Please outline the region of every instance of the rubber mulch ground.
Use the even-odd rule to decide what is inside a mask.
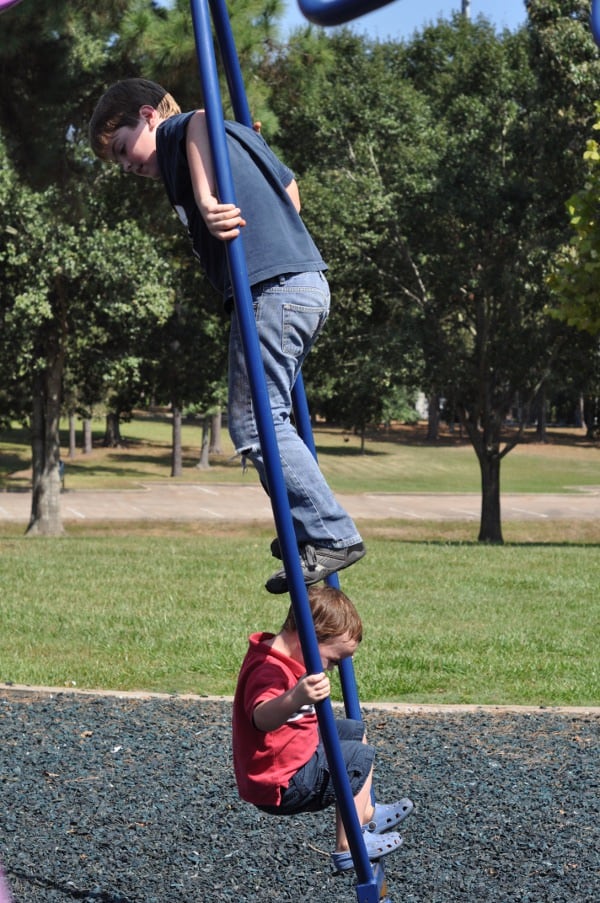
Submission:
[[[291,818],[272,818],[239,801],[232,774],[229,727],[231,705],[226,701],[29,694],[0,692],[0,856],[16,903],[87,901],[93,903],[218,903],[222,901],[273,901],[340,903],[358,899],[354,875],[331,876],[328,857],[333,843],[333,811]],[[600,856],[599,717],[595,714],[458,712],[406,714],[370,709],[364,714],[370,741],[376,746],[376,792],[382,802],[410,795],[416,811],[403,825],[404,846],[386,860],[388,895],[392,903],[456,903],[462,901],[589,903],[600,900]]]

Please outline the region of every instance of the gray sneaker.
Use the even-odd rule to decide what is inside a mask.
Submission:
[[[363,543],[358,543],[349,547],[340,549],[317,548],[307,543],[300,548],[300,558],[304,581],[307,586],[322,581],[332,574],[349,566],[364,557],[366,549]],[[274,594],[281,594],[289,591],[285,567],[272,574],[265,584],[267,590]],[[275,540],[272,546],[277,543],[276,550],[280,544]]]

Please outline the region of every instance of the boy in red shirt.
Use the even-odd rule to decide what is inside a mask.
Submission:
[[[330,683],[326,673],[355,652],[362,638],[362,623],[354,605],[341,590],[325,585],[309,587],[309,600],[323,667],[323,673],[307,675],[292,607],[279,634],[253,633],[239,676],[233,707],[233,754],[236,779],[240,796],[269,814],[289,815],[310,811],[319,811],[335,803],[335,795],[324,749],[320,739],[314,705],[330,696]],[[399,849],[403,838],[391,830],[413,810],[413,803],[406,798],[389,805],[373,804],[371,797],[375,749],[367,744],[363,722],[350,719],[335,720],[342,751],[368,855],[372,861]],[[336,848],[332,855],[332,865],[337,872],[352,869],[353,863],[343,823],[338,811],[336,821]]]

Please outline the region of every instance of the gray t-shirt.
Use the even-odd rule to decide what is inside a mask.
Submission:
[[[327,267],[286,190],[293,179],[293,173],[276,156],[259,133],[236,122],[225,121],[225,129],[236,201],[247,224],[241,232],[250,286],[284,274],[324,271]],[[169,117],[157,129],[157,160],[170,202],[186,227],[196,254],[211,284],[227,299],[232,293],[226,257],[226,242],[211,236],[195,202],[186,154],[186,129],[193,111]]]

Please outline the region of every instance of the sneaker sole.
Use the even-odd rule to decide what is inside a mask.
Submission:
[[[363,558],[366,553],[366,548],[354,552],[346,558],[335,563],[335,567],[331,566],[318,565],[314,572],[304,573],[304,585],[309,586],[322,581],[326,579],[333,574],[350,566]],[[266,582],[265,587],[271,594],[282,594],[288,591],[288,585],[287,578],[279,573],[276,573]]]

